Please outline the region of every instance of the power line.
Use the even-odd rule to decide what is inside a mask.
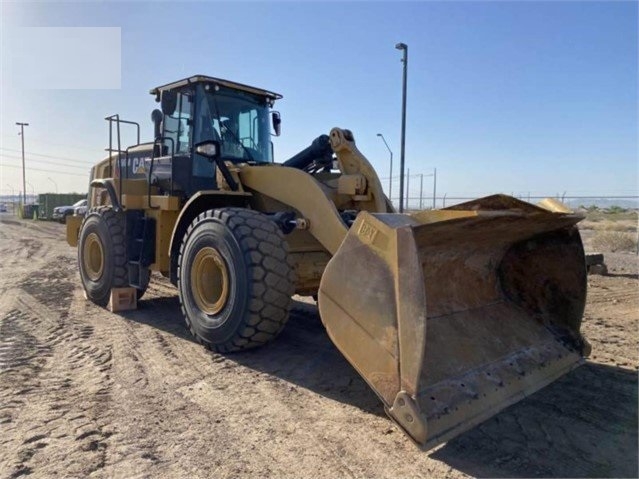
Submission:
[[[30,171],[35,171],[51,173],[56,173],[66,175],[79,176],[84,177],[88,177],[88,174],[84,174],[67,172],[61,171],[33,168],[29,168]],[[19,166],[12,165],[0,164],[0,167],[3,167],[20,169],[22,168]]]
[[[50,145],[58,146],[89,151],[96,151],[96,147],[90,147],[86,145],[73,145],[65,143],[61,143],[53,142],[45,140],[37,139],[33,139],[32,142],[37,143],[42,143]],[[14,139],[14,137],[7,135],[1,135],[5,138],[9,138]]]
[[[50,164],[80,169],[87,170],[91,168],[91,165],[79,166],[63,163],[52,161],[43,160],[37,159],[33,159],[29,157],[30,162]],[[5,158],[20,159],[20,157],[12,155],[0,154],[0,158]]]
[[[40,157],[56,159],[60,159],[83,164],[92,163],[92,160],[81,160],[62,156],[42,154],[37,153],[25,152],[26,155],[36,156]],[[18,150],[8,148],[0,147],[1,150],[9,151],[14,152],[21,152]]]

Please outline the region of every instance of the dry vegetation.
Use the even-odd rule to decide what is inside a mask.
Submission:
[[[612,207],[608,209],[600,209],[592,207],[587,209],[582,208],[579,212],[585,215],[585,220],[580,223],[580,228],[588,241],[587,244],[591,249],[601,252],[621,252],[638,253],[638,212],[634,210],[628,210],[617,207]]]
[[[612,230],[600,230],[595,233],[591,243],[593,248],[599,251],[606,252],[633,252],[637,251],[637,235],[635,234]]]

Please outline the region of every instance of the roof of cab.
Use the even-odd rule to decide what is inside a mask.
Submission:
[[[188,78],[153,88],[149,92],[154,95],[159,95],[162,90],[169,90],[195,83],[212,83],[231,88],[240,90],[270,98],[274,100],[283,98],[280,94],[258,88],[222,79],[201,75],[195,75]]]

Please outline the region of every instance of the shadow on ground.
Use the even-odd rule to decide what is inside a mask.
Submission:
[[[443,461],[452,467],[475,477],[638,477],[637,429],[637,373],[631,370],[594,363],[587,363],[561,379],[471,430],[459,436],[432,454],[433,458]]]
[[[228,355],[227,359],[257,371],[263,372],[343,403],[349,404],[367,412],[381,416],[385,416],[382,404],[374,393],[333,345],[322,326],[316,307],[304,303],[294,302],[293,310],[286,326],[276,340],[260,348]],[[121,313],[129,320],[148,325],[193,342],[195,341],[185,326],[177,297],[162,297],[140,301],[138,310]]]
[[[533,395],[456,438],[433,452],[424,452],[456,469],[475,477],[638,477],[637,430],[637,375],[635,371],[589,362]],[[249,368],[269,374],[332,399],[354,406],[375,415],[385,415],[381,402],[332,344],[325,332],[314,307],[298,303],[285,329],[275,341],[260,349],[229,355],[228,359]],[[160,329],[193,342],[183,322],[177,297],[161,297],[140,302],[140,310],[124,314],[128,319]]]

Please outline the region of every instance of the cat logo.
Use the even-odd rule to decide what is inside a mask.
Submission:
[[[134,174],[142,174],[146,173],[145,162],[146,158],[133,158],[131,166],[133,175]]]

